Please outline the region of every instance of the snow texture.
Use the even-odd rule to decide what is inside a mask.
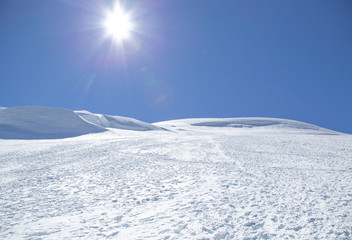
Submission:
[[[285,125],[292,121],[279,119],[252,119],[192,119],[161,122],[154,125],[170,131],[131,131],[111,128],[104,132],[63,139],[31,140],[0,140],[0,239],[352,239],[352,136],[301,123]]]
[[[312,130],[312,133],[317,134],[340,134],[338,132],[319,127],[315,125],[310,124],[298,121],[284,119],[272,118],[258,118],[253,117],[249,118],[218,118],[188,119],[167,121],[163,123],[170,125],[175,124],[183,124],[195,126],[214,127],[220,127],[243,128],[257,128],[257,130],[261,128],[266,129],[275,129],[280,130],[284,129],[289,130]]]
[[[113,116],[102,114],[97,114],[91,113],[87,111],[76,111],[74,112],[87,121],[102,127],[107,128],[113,128],[129,130],[142,131],[157,130],[161,130],[161,128],[154,126],[151,124],[137,120],[132,118],[117,116]]]
[[[72,111],[70,110],[57,108],[41,107],[26,106],[24,107],[20,107],[8,108],[0,110],[0,138],[5,139],[52,139],[72,137],[90,133],[96,133],[106,131],[106,129],[94,125],[83,120]]]

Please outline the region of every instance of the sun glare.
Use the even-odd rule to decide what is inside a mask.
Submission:
[[[130,16],[118,5],[116,5],[112,12],[107,13],[106,19],[104,25],[108,34],[113,37],[116,41],[120,41],[129,38],[132,28],[132,21],[131,23]]]

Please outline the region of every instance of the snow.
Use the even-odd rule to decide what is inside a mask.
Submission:
[[[75,112],[67,109],[32,106],[23,106],[25,107],[4,108],[0,108],[0,139],[54,139],[65,138],[106,131],[111,128],[140,131],[157,130],[163,130],[156,126],[131,118],[98,114],[94,114],[87,111],[77,111]]]
[[[95,114],[84,110],[85,111],[76,111],[74,112],[87,121],[102,127],[107,128],[113,128],[129,130],[142,131],[157,130],[161,130],[161,128],[154,126],[151,124],[137,120],[132,118],[117,116],[112,116],[104,114]]]
[[[174,120],[157,123],[155,125],[165,125],[172,128],[172,125],[185,126],[190,126],[188,125],[197,126],[210,127],[245,128],[256,128],[256,130],[274,130],[274,129],[282,131],[283,129],[288,130],[293,130],[295,133],[298,130],[305,130],[306,133],[321,134],[341,134],[341,133],[320,127],[315,125],[293,120],[274,118],[266,118],[253,117],[249,118],[212,118],[190,119]]]
[[[135,131],[113,128],[103,132],[62,139],[18,140],[0,139],[0,239],[352,239],[352,136],[320,128],[316,126],[284,119],[250,119],[191,119],[162,122],[153,125],[170,131]]]
[[[2,109],[0,112],[0,138],[7,139],[51,139],[72,137],[90,133],[96,133],[106,131],[106,129],[96,126],[85,121],[76,115],[73,111],[65,109],[33,106],[26,106],[22,107],[18,107]]]

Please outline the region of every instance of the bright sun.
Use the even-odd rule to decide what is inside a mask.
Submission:
[[[117,4],[113,10],[112,12],[108,12],[106,16],[106,19],[104,23],[104,27],[106,28],[108,34],[113,37],[116,41],[120,41],[129,38],[131,30],[132,30],[133,26],[129,15]]]

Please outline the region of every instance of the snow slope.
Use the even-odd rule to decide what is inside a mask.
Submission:
[[[96,133],[106,131],[104,128],[91,124],[83,120],[72,111],[70,110],[57,108],[41,107],[26,106],[22,107],[18,107],[2,109],[0,111],[0,139],[47,139],[64,138],[77,136],[90,133]]]
[[[0,139],[56,139],[72,137],[87,134],[108,131],[106,128],[113,128],[138,131],[161,130],[159,127],[131,118],[98,114],[94,114],[87,111],[73,111],[65,109],[33,106],[23,106],[25,107],[4,108],[0,108]]]
[[[352,136],[348,134],[327,134],[325,129],[285,120],[251,119],[246,120],[226,119],[191,119],[170,121],[154,124],[171,131],[131,131],[118,129],[71,138],[48,140],[0,140],[0,239],[352,239]]]
[[[137,120],[132,118],[117,116],[113,116],[102,114],[97,114],[91,113],[87,111],[76,111],[74,112],[87,121],[95,124],[102,127],[107,128],[113,128],[129,130],[142,131],[157,130],[161,130],[161,128],[154,126],[151,124]]]
[[[287,131],[285,132],[292,131],[296,132],[298,131],[307,133],[318,134],[341,134],[341,133],[320,127],[315,125],[293,120],[274,118],[258,118],[252,117],[250,118],[200,118],[176,120],[166,121],[154,124],[166,127],[173,128],[173,126],[180,126],[187,127],[191,126],[212,127],[232,128],[247,129],[254,128],[258,131],[263,130],[265,131],[270,130]]]

